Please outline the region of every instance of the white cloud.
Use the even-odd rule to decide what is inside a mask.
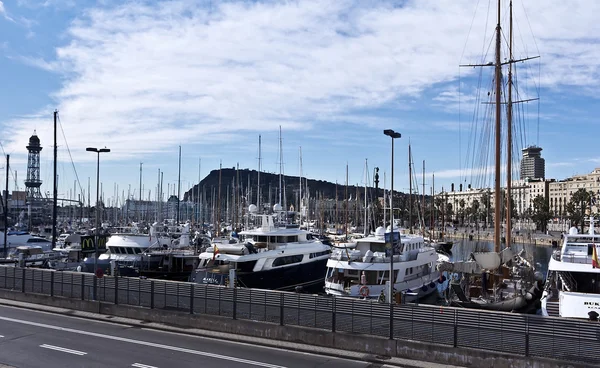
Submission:
[[[7,20],[13,22],[14,22],[14,19],[10,17],[7,13],[3,3],[4,2],[0,1],[0,16],[1,16]]]
[[[156,3],[130,2],[116,6],[89,8],[67,30],[68,43],[56,49],[56,59],[48,61],[25,57],[25,63],[62,74],[64,85],[53,95],[72,149],[79,149],[87,145],[112,146],[111,159],[162,150],[186,142],[210,142],[215,137],[241,134],[246,131],[274,131],[281,125],[284,130],[305,130],[316,124],[340,121],[377,126],[388,119],[375,116],[363,120],[360,114],[392,103],[395,109],[415,109],[413,101],[428,89],[457,80],[459,63],[479,59],[483,37],[469,37],[464,53],[463,48],[472,18],[472,1],[408,1],[401,7],[389,2],[331,1],[292,2],[214,2],[210,7],[203,2],[173,1]],[[600,34],[594,14],[600,11],[600,2],[570,4],[567,12],[561,0],[528,5],[528,17],[543,59],[542,85],[556,87],[572,85],[594,88],[598,83],[600,54],[590,35]],[[19,151],[33,129],[47,123],[39,119],[16,119],[7,123],[12,135],[12,149]],[[436,97],[436,103],[454,104],[457,91],[448,90]],[[486,17],[476,14],[472,33],[484,29]],[[39,131],[42,141],[50,142],[50,131]],[[517,49],[516,57],[530,50]],[[523,31],[530,25],[518,23]],[[524,41],[532,45],[532,40],[525,37]]]

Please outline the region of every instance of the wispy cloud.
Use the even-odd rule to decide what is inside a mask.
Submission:
[[[210,6],[203,2],[175,1],[152,3],[138,2],[92,7],[71,23],[66,33],[69,43],[57,48],[53,60],[24,57],[21,62],[60,74],[65,83],[53,96],[60,111],[66,133],[72,145],[112,145],[111,159],[162,150],[181,143],[211,142],[218,136],[254,131],[276,130],[280,125],[287,131],[309,129],[315,126],[343,121],[379,127],[387,123],[387,118],[368,114],[375,109],[391,105],[396,111],[418,109],[415,103],[427,89],[455,83],[460,60],[474,60],[481,50],[481,38],[468,43],[463,53],[464,41],[472,17],[470,0],[429,2],[407,1],[400,6],[390,0],[366,4],[360,1],[322,1],[294,2],[273,1],[243,2],[215,2]],[[528,15],[542,13],[538,20],[530,16],[533,33],[541,36],[535,43],[544,57],[543,65],[550,71],[543,76],[542,86],[579,85],[595,88],[600,56],[589,35],[600,34],[600,28],[594,15],[600,12],[600,4],[587,2],[576,17],[568,17],[561,0],[528,5]],[[22,143],[42,120],[34,118],[9,121],[7,125],[15,150],[22,150]],[[455,86],[439,93],[433,102],[449,109],[456,105],[459,93]],[[461,104],[474,104],[470,89],[461,89]],[[485,17],[476,17],[473,29],[485,29]],[[582,64],[589,77],[583,78],[584,72],[568,66]],[[50,141],[50,132],[40,132],[43,140]],[[441,125],[452,130],[451,123]],[[561,22],[548,23],[550,18]]]
[[[2,1],[0,1],[0,16],[9,21],[14,22],[15,22],[13,18],[9,16],[6,10]]]

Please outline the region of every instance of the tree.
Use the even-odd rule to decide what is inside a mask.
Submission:
[[[586,213],[590,206],[590,201],[592,193],[588,192],[584,188],[580,188],[572,195],[570,200],[567,204],[565,208],[569,216],[569,219],[574,226],[580,225],[581,233],[583,233]]]
[[[545,197],[539,195],[533,199],[532,206],[533,204],[531,219],[535,223],[537,228],[541,230],[542,232],[546,232],[547,226],[548,221],[552,218],[552,214],[550,211],[549,204]]]
[[[478,228],[479,219],[480,213],[480,204],[478,200],[476,199],[474,200],[473,201],[471,207],[471,211],[473,215],[475,222],[475,226],[477,230]]]
[[[446,203],[445,210],[445,216],[447,220],[446,221],[452,222],[452,219],[454,214],[453,207],[451,203]]]
[[[491,195],[489,191],[489,190],[483,194],[481,198],[481,202],[484,208],[485,218],[485,227],[487,227],[488,226],[490,210],[491,210]]]
[[[465,208],[465,201],[464,199],[460,199],[459,204],[460,208],[461,226],[464,226]]]

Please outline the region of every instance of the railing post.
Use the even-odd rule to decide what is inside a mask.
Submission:
[[[456,310],[454,310],[454,317],[453,336],[453,345],[455,348],[458,347],[458,317],[457,315],[458,311]]]
[[[151,293],[150,308],[153,309],[154,309],[154,293],[155,289],[154,285],[155,285],[153,280],[150,280],[150,295]]]
[[[526,320],[525,327],[525,356],[528,357],[529,357],[530,342],[529,335],[529,316],[525,316]]]
[[[390,306],[389,311],[389,339],[392,340],[394,339],[394,304],[393,302],[388,306]]]
[[[119,299],[118,301],[119,295],[119,281],[118,283],[119,277],[115,275],[114,277],[115,283],[114,301],[114,304],[117,305],[119,304]]]
[[[85,274],[82,274],[81,283],[81,300],[85,300]]]
[[[331,329],[334,334],[336,331],[336,297],[332,297],[332,311],[331,309],[332,317],[332,324]]]
[[[54,295],[54,286],[55,272],[53,271],[51,272],[50,273],[50,284],[51,282],[50,289],[50,296],[53,297]]]
[[[233,320],[236,320],[237,318],[237,287],[236,289],[234,285],[233,292]]]
[[[280,325],[283,326],[284,326],[284,294],[282,293],[280,293]]]
[[[22,286],[21,290],[24,294],[25,292],[26,275],[26,274],[25,270],[27,269],[23,268],[22,269],[22,283],[21,287]]]
[[[191,284],[190,293],[190,308],[189,312],[190,314],[194,314],[194,294],[195,296],[194,289],[194,284]],[[235,310],[234,312],[234,317],[235,315]]]
[[[97,289],[98,285],[97,284],[98,278],[95,274],[94,276],[93,281],[93,300],[96,301],[97,299]]]

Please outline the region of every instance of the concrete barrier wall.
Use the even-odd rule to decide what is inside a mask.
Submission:
[[[226,333],[283,341],[300,343],[343,350],[359,352],[374,356],[407,358],[469,367],[512,368],[520,367],[539,368],[571,367],[576,368],[593,366],[534,357],[526,357],[494,352],[464,348],[455,348],[450,346],[403,340],[391,340],[368,335],[353,334],[340,332],[336,333],[303,327],[285,326],[263,322],[244,320],[236,320],[226,317],[210,315],[202,315],[156,309],[89,301],[78,300],[4,290],[0,290],[0,298],[114,316],[146,321],[187,328],[195,328]]]

